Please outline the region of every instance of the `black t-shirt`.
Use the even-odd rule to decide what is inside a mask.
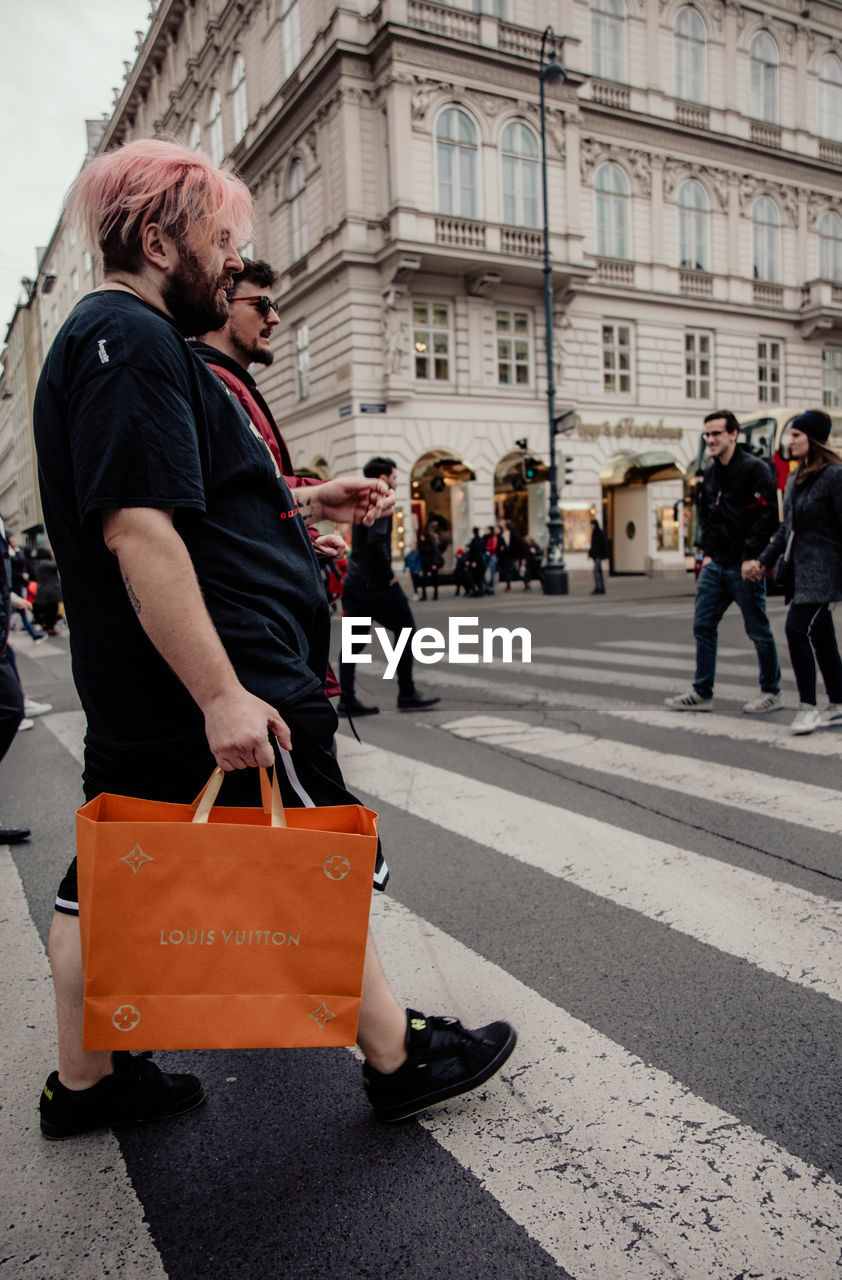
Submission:
[[[144,507],[173,510],[175,525],[191,556],[210,615],[243,686],[281,710],[320,687],[324,680],[329,642],[329,613],[307,528],[269,450],[241,407],[195,354],[167,317],[131,294],[112,290],[88,295],[78,303],[59,332],[47,356],[36,392],[34,422],[42,498],[48,535],[61,575],[76,685],[88,719],[89,740],[99,745],[156,743],[201,734],[204,722],[198,707],[147,638],[129,602],[117,561],[103,541],[101,514],[105,508]]]

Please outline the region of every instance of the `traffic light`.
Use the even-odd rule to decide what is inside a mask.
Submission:
[[[573,483],[574,462],[574,458],[566,455],[563,460],[564,464],[563,483],[565,485]]]
[[[537,460],[530,456],[523,458],[523,465],[524,477],[528,482],[535,480],[538,470],[539,464]]]

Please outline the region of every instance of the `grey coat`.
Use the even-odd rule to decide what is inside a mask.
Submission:
[[[771,566],[783,552],[794,527],[795,533],[791,551],[795,575],[793,602],[797,604],[828,602],[842,600],[842,466],[831,465],[797,485],[794,472],[788,481],[784,496],[783,521],[773,539],[758,558],[764,565]]]

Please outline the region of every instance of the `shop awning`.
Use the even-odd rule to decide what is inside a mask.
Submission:
[[[673,455],[664,450],[654,450],[636,454],[626,453],[618,453],[607,460],[600,469],[599,476],[600,483],[603,488],[617,487],[634,481],[645,483],[656,480],[684,479],[684,474]]]

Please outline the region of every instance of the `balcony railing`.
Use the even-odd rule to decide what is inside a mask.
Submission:
[[[676,123],[695,128],[708,129],[709,125],[710,112],[707,106],[682,102],[675,102]]]
[[[596,80],[592,82],[592,93],[593,101],[600,104],[621,109],[628,109],[630,105],[630,90],[628,86],[610,82]]]
[[[435,223],[435,235],[436,243],[440,244],[479,249],[485,249],[485,224],[453,218],[437,217]]]
[[[713,297],[713,276],[707,272],[689,269],[679,269],[679,292],[683,295],[691,295],[703,297]]]
[[[629,286],[634,286],[634,264],[626,261],[600,258],[598,262],[597,276],[600,282],[614,285]]]
[[[541,35],[537,32],[529,28],[517,27],[500,22],[498,39],[500,50],[538,61],[540,57]]]
[[[842,143],[826,139],[819,139],[819,158],[826,161],[837,164],[842,164]]]
[[[778,307],[782,306],[784,293],[783,286],[775,284],[754,281],[753,286],[753,301],[759,305]]]
[[[480,42],[480,16],[444,5],[433,3],[429,0],[408,0],[407,9],[407,20],[409,25],[415,28],[450,38],[476,44]]]
[[[501,246],[502,252],[513,255],[539,258],[543,252],[543,236],[541,232],[515,228],[503,227],[501,237]]]
[[[782,145],[782,130],[780,126],[756,121],[752,121],[750,125],[750,136],[752,142],[765,146],[780,149]]]

